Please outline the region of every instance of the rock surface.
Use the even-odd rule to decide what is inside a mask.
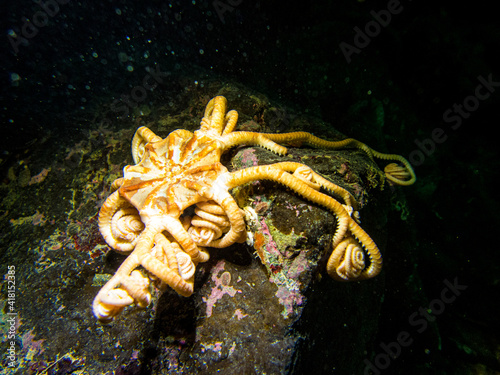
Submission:
[[[88,133],[88,137],[64,148],[62,144],[49,142],[34,150],[28,159],[31,171],[20,165],[2,186],[5,196],[2,202],[3,215],[0,219],[4,243],[8,244],[4,257],[16,268],[17,355],[19,362],[17,373],[34,373],[46,369],[48,373],[99,373],[134,374],[144,371],[156,374],[177,373],[302,373],[306,370],[327,373],[349,374],[362,371],[367,351],[377,332],[377,324],[384,291],[384,272],[375,279],[357,283],[339,283],[330,279],[324,270],[336,224],[333,214],[272,182],[258,181],[232,190],[241,208],[247,207],[248,242],[225,249],[210,249],[211,261],[198,266],[193,297],[184,298],[169,290],[156,296],[148,309],[127,308],[111,325],[100,325],[92,315],[91,304],[100,287],[122,262],[123,256],[110,251],[97,229],[97,211],[109,192],[110,182],[120,176],[122,166],[131,163],[129,144],[136,126],[121,128],[104,126]],[[287,160],[304,163],[351,192],[361,205],[361,226],[370,234],[384,254],[390,190],[377,166],[362,152],[354,150],[330,151],[308,148],[289,148],[288,155],[281,157],[259,148],[242,147],[228,152],[224,162],[230,170]],[[259,131],[315,129],[315,135],[337,139],[344,138],[316,119],[298,114],[276,115],[277,111],[263,95],[243,91],[240,86],[207,87],[206,92],[180,97],[175,107],[187,104],[177,113],[160,108],[148,126],[163,137],[176,128],[197,129],[206,100],[215,95],[226,95],[230,107],[240,111],[239,129]],[[1,321],[8,319],[6,304]]]

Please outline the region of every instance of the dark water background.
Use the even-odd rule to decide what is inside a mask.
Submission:
[[[96,117],[105,118],[110,127],[133,121],[135,108],[146,104],[145,110],[175,98],[183,90],[193,89],[209,80],[232,80],[265,94],[271,99],[321,118],[343,133],[406,157],[414,163],[419,182],[406,190],[414,253],[420,254],[414,265],[429,302],[441,294],[444,279],[457,279],[469,288],[438,319],[441,350],[428,365],[438,373],[498,373],[500,369],[498,307],[499,290],[498,213],[498,139],[495,132],[500,123],[500,30],[497,9],[489,2],[348,1],[251,1],[247,0],[195,1],[48,1],[41,5],[31,1],[5,1],[1,3],[0,79],[1,163],[2,179],[6,180],[7,172],[35,144],[55,135],[68,144],[99,125]],[[413,311],[398,304],[385,306],[381,322],[380,340],[393,340]],[[390,370],[396,373],[410,373],[416,362],[426,361],[426,342],[417,341],[414,348],[402,355]],[[385,120],[374,118],[373,127],[361,126],[355,119],[376,113]],[[398,285],[389,294],[398,294]]]

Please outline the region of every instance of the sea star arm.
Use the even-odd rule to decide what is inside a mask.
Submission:
[[[218,96],[211,99],[207,104],[204,115],[201,121],[200,131],[204,133],[218,136],[232,132],[236,126],[238,118],[238,112],[233,110],[226,112],[227,101],[225,97],[221,96]]]
[[[226,114],[225,121],[226,124],[223,131],[223,135],[231,133],[235,128],[237,124],[238,116],[238,112],[234,110],[231,110]]]
[[[118,269],[114,275],[100,290],[93,302],[93,311],[95,316],[100,320],[106,322],[111,320],[127,306],[135,302],[134,295],[141,299],[141,304],[144,305],[148,299],[146,294],[150,292],[133,290],[134,284],[130,283],[127,284],[125,280],[130,277],[131,273],[141,264],[141,259],[152,247],[154,236],[159,231],[152,226],[146,228],[141,234],[136,248],[125,260]]]
[[[261,133],[240,131],[236,131],[225,135],[223,137],[224,150],[227,150],[231,148],[239,145],[258,146],[269,150],[279,155],[285,155],[287,152],[287,148],[278,144]]]
[[[348,232],[352,234],[367,253],[371,261],[368,269],[362,273],[364,278],[373,277],[379,273],[382,265],[380,253],[376,245],[366,232],[352,219],[344,207],[332,197],[317,191],[283,169],[277,168],[273,165],[260,166],[252,167],[230,173],[225,181],[229,189],[256,180],[263,179],[272,180],[281,183],[312,202],[319,204],[327,208],[333,212],[337,218],[337,228],[332,242],[332,246],[335,252]]]
[[[178,293],[183,296],[189,296],[193,293],[194,270],[195,267],[189,255],[182,250],[177,243],[171,242],[159,231],[153,236],[154,247],[149,236],[144,239],[147,248],[152,248],[153,251],[149,251],[139,252],[140,264],[151,274],[153,278],[158,278],[164,285],[168,285]],[[160,250],[165,256],[164,260],[154,251],[157,246],[162,250]]]
[[[145,152],[145,144],[152,142],[157,142],[162,140],[162,138],[158,136],[148,128],[143,126],[143,127],[138,128],[133,138],[132,143],[132,153],[133,159],[135,164],[138,164],[142,158]]]
[[[118,178],[112,182],[110,190],[113,191],[117,190],[123,185],[124,181],[123,176],[122,178]]]
[[[175,242],[170,242],[163,233],[157,233],[154,238],[155,245],[151,252],[154,257],[166,265],[172,270],[179,274],[184,280],[189,280],[194,274],[195,266],[188,254],[181,250],[180,246]]]
[[[184,256],[176,253],[177,268],[171,267],[155,257],[152,251],[155,241],[165,228],[164,223],[148,225],[141,234],[136,247],[133,252],[129,255],[118,269],[115,274],[101,289],[95,298],[93,304],[94,315],[101,321],[107,322],[122,311],[124,307],[135,303],[141,307],[146,307],[150,302],[151,298],[148,279],[135,269],[140,265],[153,275],[172,288],[179,294],[183,296],[190,296],[193,291],[194,272],[190,272],[191,262],[189,255]]]
[[[164,216],[166,217],[160,218],[165,225],[165,227],[175,240],[190,257],[195,264],[208,261],[209,257],[208,252],[204,251],[198,247],[180,221],[176,218],[168,216]]]
[[[314,171],[309,167],[303,164],[295,162],[281,162],[273,164],[273,167],[275,167],[294,174],[293,175],[305,182],[308,183],[322,187],[343,199],[347,207],[352,207],[357,208],[357,203],[353,196],[345,189],[333,183]]]
[[[327,141],[306,132],[291,132],[293,133],[271,134],[270,133],[262,134],[267,138],[278,143],[307,144],[316,147],[334,149],[341,149],[349,147],[357,148],[364,151],[371,158],[378,158],[384,160],[392,160],[400,162],[404,166],[405,172],[392,173],[391,169],[385,169],[386,178],[394,184],[406,186],[413,184],[416,180],[416,176],[410,163],[402,156],[394,154],[385,154],[374,150],[365,144],[355,139],[350,138],[339,141]]]

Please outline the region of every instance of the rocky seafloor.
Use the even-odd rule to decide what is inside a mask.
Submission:
[[[210,251],[211,259],[197,268],[194,294],[188,298],[178,296],[174,291],[156,292],[150,306],[145,309],[129,307],[109,325],[100,324],[92,314],[91,303],[104,280],[113,274],[125,257],[110,249],[100,235],[97,224],[98,209],[109,193],[110,183],[121,175],[122,167],[131,163],[130,142],[136,128],[144,124],[163,137],[176,128],[197,129],[206,104],[213,95],[227,96],[229,108],[239,110],[238,129],[263,132],[305,130],[335,141],[346,137],[312,116],[274,105],[267,97],[238,85],[213,82],[204,88],[179,96],[176,102],[152,109],[149,116],[138,116],[135,124],[104,122],[68,142],[53,134],[31,146],[15,166],[11,167],[1,187],[3,195],[1,225],[9,265],[15,266],[16,291],[15,295],[17,366],[10,373],[109,373],[124,374],[147,373],[300,373],[307,368],[322,372],[337,369],[341,374],[361,371],[377,333],[386,282],[385,272],[374,279],[362,282],[340,283],[330,279],[325,269],[336,224],[333,214],[273,182],[259,181],[236,188],[231,192],[241,207],[250,207],[253,215],[247,218],[247,228],[254,236],[246,243]],[[304,163],[351,192],[359,203],[362,226],[388,257],[390,267],[395,237],[387,238],[391,225],[404,227],[404,197],[399,189],[389,186],[378,166],[359,150],[329,150],[290,147],[287,155],[282,157],[257,147],[238,147],[225,154],[223,162],[231,170],[286,160]],[[8,299],[4,301],[2,323],[8,325]],[[396,218],[396,224],[389,222],[389,216]]]

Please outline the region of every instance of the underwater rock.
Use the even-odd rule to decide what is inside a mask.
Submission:
[[[306,371],[348,373],[359,372],[376,332],[384,285],[385,271],[373,279],[361,282],[343,283],[331,279],[326,272],[326,262],[331,252],[331,241],[336,227],[335,216],[323,207],[312,204],[281,185],[268,181],[258,181],[235,188],[231,192],[246,215],[248,242],[223,249],[210,249],[211,259],[206,263],[199,263],[195,278],[194,294],[187,299],[170,290],[161,293],[156,290],[150,307],[146,309],[128,308],[112,324],[100,325],[91,314],[91,302],[98,290],[123,260],[123,255],[110,251],[98,231],[96,211],[109,192],[109,183],[120,175],[120,169],[129,162],[130,129],[113,132],[104,129],[62,151],[59,159],[44,162],[43,170],[52,171],[17,193],[8,191],[10,210],[1,223],[10,237],[8,250],[20,281],[18,288],[18,337],[30,337],[36,348],[27,345],[18,351],[19,369],[61,369],[69,361],[91,373],[112,372],[130,374],[142,371],[155,374],[200,373],[302,373]],[[222,163],[231,170],[283,161],[304,163],[350,192],[358,202],[362,226],[377,244],[384,256],[389,190],[381,171],[363,152],[350,149],[336,151],[289,147],[287,156],[279,156],[259,147],[241,147],[228,152]],[[232,107],[241,108],[241,125],[255,131],[271,131],[268,125],[289,130],[315,129],[333,139],[345,138],[316,119],[295,114],[277,119],[266,98],[228,85],[216,92],[235,98]],[[169,118],[190,118],[189,111],[198,112],[204,104],[205,93],[200,93],[198,97],[186,101],[194,106]],[[79,156],[73,162],[64,157],[69,153]],[[193,120],[184,126],[198,127],[198,122]],[[41,224],[31,218],[34,214],[43,219]]]
[[[308,371],[349,373],[362,371],[365,351],[376,332],[384,284],[384,273],[369,281],[350,283],[339,283],[329,278],[325,269],[325,263],[331,251],[331,241],[335,228],[335,219],[327,210],[312,204],[274,183],[259,181],[232,190],[240,207],[245,207],[247,226],[251,233],[247,244],[234,245],[227,249],[211,249],[212,259],[206,264],[200,264],[202,271],[195,284],[195,315],[190,326],[191,344],[187,335],[171,342],[186,343],[179,350],[177,362],[165,361],[165,355],[154,362],[160,367],[156,373],[189,373],[195,370],[201,373],[301,373]],[[361,217],[368,223],[385,223],[386,210],[382,202],[386,197],[381,180],[369,175],[377,170],[369,159],[361,155],[352,156],[347,152],[326,152],[322,150],[289,148],[289,158],[302,163],[319,158],[320,169],[336,183],[352,191],[356,197],[370,202],[370,206],[378,206],[377,210],[361,211]],[[261,148],[242,148],[236,152],[231,161],[232,166],[239,167],[277,162],[279,157]],[[337,172],[345,162],[357,167],[352,175],[353,183],[345,183],[345,177]],[[366,229],[381,246],[384,242],[384,233],[372,233],[369,228],[378,229],[376,224]],[[156,320],[167,322],[175,317],[162,313]],[[358,183],[370,187],[366,189],[351,187]]]

